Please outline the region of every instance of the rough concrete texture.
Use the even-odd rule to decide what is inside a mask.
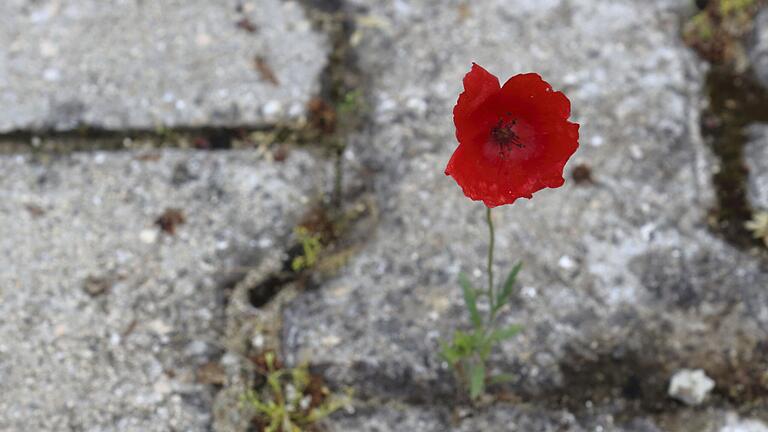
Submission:
[[[736,414],[716,409],[700,410],[682,410],[675,414],[674,418],[662,416],[658,420],[642,417],[626,421],[608,415],[586,416],[577,417],[570,413],[556,410],[549,411],[530,406],[504,407],[497,406],[463,411],[459,417],[445,407],[417,407],[400,404],[373,405],[360,408],[354,414],[341,414],[334,416],[331,430],[335,432],[369,432],[402,431],[437,432],[453,431],[468,432],[500,430],[514,432],[592,432],[596,431],[611,432],[766,432],[768,428],[764,422],[741,417]]]
[[[749,173],[747,188],[747,195],[751,205],[757,209],[768,210],[768,125],[755,125],[750,128],[750,139],[745,147],[745,158]]]
[[[336,386],[353,385],[361,398],[395,399],[427,407],[456,401],[451,376],[438,356],[439,342],[467,322],[456,277],[463,270],[481,286],[487,241],[482,204],[470,202],[443,171],[455,144],[450,112],[473,60],[504,79],[517,72],[536,71],[571,98],[574,119],[582,124],[581,147],[567,170],[582,162],[591,168],[594,181],[540,192],[535,197],[495,211],[497,234],[497,274],[523,260],[519,292],[505,320],[525,325],[525,331],[494,357],[493,366],[518,376],[505,390],[545,412],[553,405],[579,418],[600,412],[649,423],[645,430],[665,429],[638,412],[676,412],[678,405],[665,395],[673,371],[682,368],[701,368],[717,382],[716,398],[745,403],[767,393],[765,343],[768,320],[768,274],[763,263],[734,249],[709,232],[705,219],[713,200],[711,157],[698,133],[704,67],[679,40],[679,2],[615,0],[461,2],[457,1],[389,2],[353,0],[350,8],[357,11],[358,33],[353,36],[362,69],[372,75],[373,124],[368,134],[358,136],[347,155],[350,164],[377,175],[373,181],[381,219],[373,238],[337,277],[318,290],[304,293],[285,310],[284,344],[288,361],[312,360]],[[379,430],[402,430],[396,411],[378,416]],[[589,427],[579,419],[568,431]],[[429,421],[420,415],[406,422]]]
[[[225,288],[268,254],[279,253],[307,204],[322,192],[324,167],[311,154],[293,150],[282,163],[264,161],[256,152],[224,152],[155,151],[114,153],[100,152],[53,157],[22,155],[0,157],[0,255],[6,257],[0,269],[0,431],[201,431],[210,429],[213,389],[200,374],[206,364],[221,355]],[[168,209],[180,209],[185,222],[176,224],[174,234],[161,230],[154,221]]]
[[[748,47],[749,58],[753,69],[759,81],[766,87],[768,87],[768,9],[763,9],[756,17],[754,25],[754,31],[751,42]]]
[[[326,38],[312,29],[300,5],[293,1],[253,0],[219,2],[203,0],[142,1],[62,0],[6,0],[0,3],[0,106],[4,107],[0,121],[0,132],[33,129],[67,130],[82,126],[110,129],[153,129],[157,127],[234,126],[258,126],[280,120],[294,120],[303,114],[306,103],[318,87],[318,75],[326,63],[327,51]]]

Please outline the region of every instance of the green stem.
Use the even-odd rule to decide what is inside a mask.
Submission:
[[[490,304],[491,316],[491,321],[493,320],[494,302],[493,264],[494,244],[495,239],[491,208],[487,206],[486,211],[486,219],[489,229],[490,239],[488,253],[488,262],[487,266],[488,274],[488,296]]]

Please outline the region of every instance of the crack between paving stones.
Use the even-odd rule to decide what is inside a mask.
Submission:
[[[300,226],[316,225],[309,230],[319,235],[322,243],[328,244],[339,241],[346,229],[336,226],[339,222],[352,223],[361,215],[345,211],[345,204],[359,202],[369,184],[348,192],[344,190],[344,175],[343,153],[346,148],[348,136],[365,129],[366,118],[362,109],[344,110],[349,97],[353,93],[363,99],[364,80],[358,66],[349,42],[352,34],[353,24],[349,16],[343,12],[343,3],[337,0],[305,0],[300,2],[318,31],[328,34],[332,45],[328,64],[321,75],[321,88],[318,95],[310,103],[310,111],[314,107],[318,112],[310,112],[310,123],[307,127],[318,133],[314,138],[333,160],[333,190],[325,200],[307,212]],[[285,257],[280,270],[265,277],[263,281],[251,289],[250,298],[253,307],[263,307],[284,287],[306,277],[306,273],[292,270],[293,261],[303,254],[302,243],[296,242],[287,247],[281,254]],[[227,283],[232,287],[240,282],[241,278]],[[366,103],[360,100],[355,108],[362,108]],[[331,116],[324,119],[315,116]]]
[[[289,122],[259,127],[248,126],[236,127],[179,127],[155,130],[141,129],[130,129],[114,130],[86,127],[75,130],[62,131],[42,130],[22,130],[0,133],[0,154],[35,153],[65,153],[79,151],[102,151],[145,150],[167,148],[185,148],[201,150],[228,150],[240,148],[251,148],[275,144],[290,144],[300,146],[312,145],[316,139],[316,133],[305,124],[297,122]]]
[[[713,65],[707,74],[706,89],[710,107],[702,114],[701,127],[706,142],[719,162],[720,168],[718,172],[714,173],[712,181],[715,188],[717,203],[715,208],[711,210],[713,228],[731,244],[742,250],[755,249],[765,249],[765,245],[759,240],[754,238],[744,224],[752,218],[753,210],[747,198],[747,185],[749,173],[746,164],[744,149],[748,140],[747,128],[752,124],[768,122],[768,92],[757,82],[751,70],[739,74],[727,66]]]
[[[369,225],[377,222],[375,201],[366,193],[371,187],[371,179],[355,178],[356,187],[345,186],[343,153],[352,134],[359,134],[367,129],[366,102],[367,80],[360,71],[350,41],[353,30],[353,20],[346,14],[342,1],[314,0],[300,1],[317,31],[327,34],[331,44],[328,64],[322,73],[320,91],[308,104],[309,118],[307,127],[318,133],[312,136],[334,163],[332,191],[320,202],[306,213],[298,226],[305,228],[313,235],[317,235],[324,249],[321,253],[339,258],[342,267],[346,256],[354,253],[373,231]],[[280,306],[294,293],[302,289],[320,289],[327,270],[311,268],[296,271],[294,262],[306,252],[300,239],[294,240],[281,252],[277,252],[273,257],[282,257],[278,263],[271,266],[274,271],[266,273],[253,280],[254,273],[246,272],[229,281],[223,288],[232,291],[237,287],[239,303],[246,301],[253,310],[264,310],[267,315],[279,313]],[[236,353],[246,358],[271,349],[280,350],[280,340],[275,341],[276,346],[252,347],[249,340],[240,345],[244,351]],[[226,339],[243,340],[242,329],[227,332]],[[282,333],[282,324],[279,316],[274,316],[277,336]],[[290,288],[291,292],[280,295]],[[227,315],[228,321],[234,317]]]

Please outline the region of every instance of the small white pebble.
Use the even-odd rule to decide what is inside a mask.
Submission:
[[[264,336],[261,333],[254,335],[251,340],[251,344],[254,348],[259,349],[260,349],[264,346],[265,340]]]
[[[54,68],[49,68],[44,70],[43,75],[43,79],[46,81],[52,82],[59,81],[61,77],[61,74],[59,70]]]
[[[111,333],[110,336],[110,343],[112,346],[116,346],[120,344],[121,340],[121,338],[120,334],[116,333]]]
[[[282,113],[283,109],[282,103],[276,100],[271,100],[273,101],[269,101],[263,106],[262,111],[263,116],[268,119],[274,119]]]
[[[524,286],[521,291],[523,295],[530,298],[534,298],[536,297],[538,293],[536,287]]]
[[[323,337],[321,341],[322,345],[326,347],[332,347],[337,345],[341,342],[341,338],[335,335],[330,335]]]
[[[160,335],[164,335],[169,333],[173,330],[172,326],[171,326],[159,319],[155,319],[147,323],[147,328],[151,331]]]
[[[572,258],[567,255],[564,255],[559,259],[558,264],[561,268],[568,270],[572,269],[576,267],[576,263]]]
[[[156,229],[145,229],[140,232],[139,236],[140,240],[144,243],[149,244],[155,243],[157,239],[159,234]]]
[[[715,386],[715,382],[705,374],[705,372],[701,369],[692,370],[688,369],[683,369],[676,372],[670,381],[668,392],[669,396],[692,406],[701,404]]]

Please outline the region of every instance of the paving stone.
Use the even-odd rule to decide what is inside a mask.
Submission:
[[[361,68],[372,75],[372,125],[368,133],[359,135],[346,155],[352,166],[376,175],[373,181],[381,218],[372,240],[335,279],[295,300],[285,311],[284,343],[288,361],[313,361],[334,385],[355,387],[359,396],[430,403],[454,398],[455,392],[447,367],[438,356],[439,345],[456,327],[468,325],[457,280],[460,270],[469,274],[474,284],[482,286],[487,237],[482,204],[470,202],[443,171],[456,142],[450,112],[461,89],[461,79],[474,60],[503,79],[515,73],[536,71],[571,98],[574,120],[581,123],[581,147],[567,169],[567,184],[561,189],[538,192],[533,199],[496,210],[497,274],[523,260],[519,291],[505,322],[524,324],[525,330],[494,357],[493,368],[517,374],[506,390],[543,409],[555,405],[579,416],[588,402],[610,414],[627,410],[663,412],[676,404],[665,396],[670,376],[679,368],[700,368],[744,401],[766,390],[759,378],[768,365],[761,360],[768,323],[768,276],[763,262],[736,250],[710,232],[705,219],[713,203],[712,157],[700,136],[699,123],[704,67],[679,39],[680,2],[653,2],[582,0],[565,1],[405,2],[350,1],[360,23],[355,40]],[[594,182],[579,185],[569,179],[577,163],[589,166]],[[734,369],[744,373],[744,380],[732,377]]]
[[[419,431],[428,432],[463,431],[472,432],[477,431],[494,430],[503,424],[507,432],[520,431],[555,432],[553,431],[580,432],[585,431],[577,425],[574,417],[568,413],[546,414],[525,409],[503,408],[479,409],[472,413],[465,412],[466,418],[456,418],[449,409],[436,407],[416,407],[404,405],[377,405],[359,408],[352,414],[338,414],[326,422],[332,431],[341,432]]]
[[[325,422],[330,430],[337,432],[380,432],[384,431],[465,432],[500,430],[515,432],[575,432],[598,431],[625,432],[660,432],[664,431],[687,432],[762,432],[766,430],[765,423],[755,418],[743,417],[734,412],[716,409],[702,410],[683,409],[668,415],[658,421],[645,417],[627,420],[604,415],[582,415],[578,418],[568,412],[548,411],[529,406],[498,406],[453,412],[445,407],[434,406],[420,407],[398,404],[376,404],[359,408],[352,414],[338,413]]]
[[[161,127],[258,126],[296,119],[303,115],[306,103],[318,88],[318,77],[326,63],[328,48],[325,36],[314,31],[297,1],[255,0],[216,2],[202,0],[136,1],[62,0],[7,0],[0,4],[0,118],[0,132],[33,129],[71,130],[83,126],[108,129],[153,129]]]
[[[764,125],[755,125],[750,128],[750,139],[745,147],[745,156],[746,164],[749,170],[749,175],[747,185],[747,192],[749,201],[752,206],[759,209],[768,210],[768,126]]]
[[[166,150],[145,152],[98,152],[55,156],[13,155],[0,157],[0,256],[7,257],[0,269],[0,431],[55,431],[66,430],[111,431],[209,431],[214,388],[201,376],[222,353],[225,288],[266,256],[280,253],[299,217],[325,184],[323,164],[305,151],[291,151],[284,162],[268,162],[255,151],[199,152]],[[167,218],[160,227],[157,220],[162,214]]]
[[[760,420],[752,419],[743,419],[733,413],[729,413],[726,418],[726,423],[719,432],[768,432],[768,425]]]
[[[756,76],[763,86],[768,87],[768,9],[764,9],[755,17],[753,36],[748,47],[749,59]]]

